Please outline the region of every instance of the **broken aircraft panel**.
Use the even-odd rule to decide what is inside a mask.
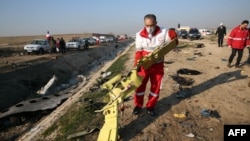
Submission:
[[[67,92],[63,94],[56,94],[52,95],[44,96],[37,98],[23,101],[11,107],[4,112],[1,112],[0,115],[0,119],[11,115],[20,113],[25,112],[32,112],[42,110],[46,110],[55,108],[60,105],[63,101],[69,98],[72,94],[71,92]]]

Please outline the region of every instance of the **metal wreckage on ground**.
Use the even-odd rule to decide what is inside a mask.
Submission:
[[[97,112],[103,112],[103,113],[105,117],[105,122],[103,126],[100,130],[97,141],[116,141],[118,137],[118,117],[119,109],[123,107],[123,103],[127,96],[128,96],[133,93],[136,88],[139,87],[142,82],[143,77],[138,75],[137,71],[138,72],[140,67],[144,67],[146,69],[148,68],[161,58],[162,58],[174,48],[177,46],[177,39],[175,39],[168,43],[164,43],[156,47],[156,49],[152,52],[138,61],[137,65],[125,76],[123,76],[119,74],[115,76],[101,86],[102,89],[106,89],[108,90],[108,94],[110,98],[110,102],[100,110],[96,111]]]

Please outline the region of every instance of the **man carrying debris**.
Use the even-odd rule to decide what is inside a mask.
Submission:
[[[215,35],[218,35],[218,47],[222,47],[223,45],[224,36],[226,36],[226,28],[223,24],[222,22],[219,27],[217,29]]]
[[[145,56],[151,52],[159,45],[165,42],[170,42],[172,39],[177,38],[177,34],[176,34],[175,30],[171,29],[168,30],[160,27],[157,24],[156,16],[153,14],[148,14],[144,16],[144,23],[145,27],[140,31],[136,34],[136,46],[135,61],[135,65],[136,65],[139,59]],[[140,114],[141,111],[143,106],[143,102],[146,86],[149,79],[150,79],[151,84],[150,93],[148,99],[148,101],[146,105],[147,113],[152,116],[156,116],[155,107],[159,97],[161,82],[162,84],[162,80],[164,73],[164,58],[161,58],[153,65],[149,68],[145,70],[142,66],[139,71],[138,74],[144,77],[141,86],[138,87],[135,92],[134,97],[134,101],[135,107],[132,114],[136,115]]]
[[[231,67],[231,64],[237,52],[238,54],[237,60],[235,66],[236,68],[240,68],[240,62],[242,58],[243,54],[243,50],[246,46],[249,47],[248,36],[248,29],[247,29],[249,22],[248,20],[243,20],[241,24],[234,28],[231,32],[228,38],[228,47],[231,48],[232,48],[232,52],[229,58],[228,67]]]

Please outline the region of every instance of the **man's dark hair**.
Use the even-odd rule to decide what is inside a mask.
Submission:
[[[146,18],[153,19],[155,22],[156,20],[156,16],[153,14],[148,14],[144,16],[144,21]]]
[[[244,22],[243,20],[241,24],[249,24],[249,21],[248,20],[244,20]]]

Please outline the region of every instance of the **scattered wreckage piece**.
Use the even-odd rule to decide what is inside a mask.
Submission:
[[[71,96],[75,94],[80,88],[76,89],[73,88],[75,87],[73,87],[65,90],[60,93],[58,93],[50,95],[44,95],[38,98],[35,98],[23,101],[11,107],[5,111],[4,112],[0,112],[0,119],[11,115],[27,112],[31,112],[47,110],[56,108]],[[83,86],[88,83],[85,77],[81,75],[77,75],[78,78],[81,83],[81,86]],[[51,80],[56,78],[54,75],[53,78],[48,82],[49,84]],[[81,78],[81,82],[80,80]]]
[[[203,117],[208,117],[217,118],[221,118],[221,116],[218,111],[214,110],[206,109],[202,109],[200,113],[202,116]]]
[[[171,75],[173,76],[170,75],[174,81],[175,81],[179,84],[184,86],[188,86],[193,85],[194,81],[192,78],[184,77],[176,75]]]
[[[41,110],[46,110],[55,108],[60,105],[63,101],[69,98],[72,94],[73,93],[67,93],[63,94],[57,94],[46,96],[44,96],[34,99],[23,101],[19,103],[14,106],[11,107],[5,112],[0,113],[0,119],[8,116],[20,113],[27,112],[33,112]]]
[[[177,69],[177,74],[181,74],[192,75],[196,75],[203,74],[199,71],[190,69],[183,68],[178,70]]]
[[[179,91],[176,94],[176,98],[185,98],[189,97],[193,94],[192,90],[192,86],[195,81],[194,80],[194,79],[187,77],[180,76],[180,74],[183,75],[198,75],[203,74],[200,71],[184,68],[177,70],[177,74],[171,76],[173,80],[177,83],[174,87],[173,86],[174,90]],[[183,87],[184,85],[185,87],[185,88]]]
[[[57,79],[57,78],[54,74],[53,77],[49,80],[47,84],[39,90],[38,89],[37,94],[41,94],[42,95],[46,94],[49,88],[54,84]]]

